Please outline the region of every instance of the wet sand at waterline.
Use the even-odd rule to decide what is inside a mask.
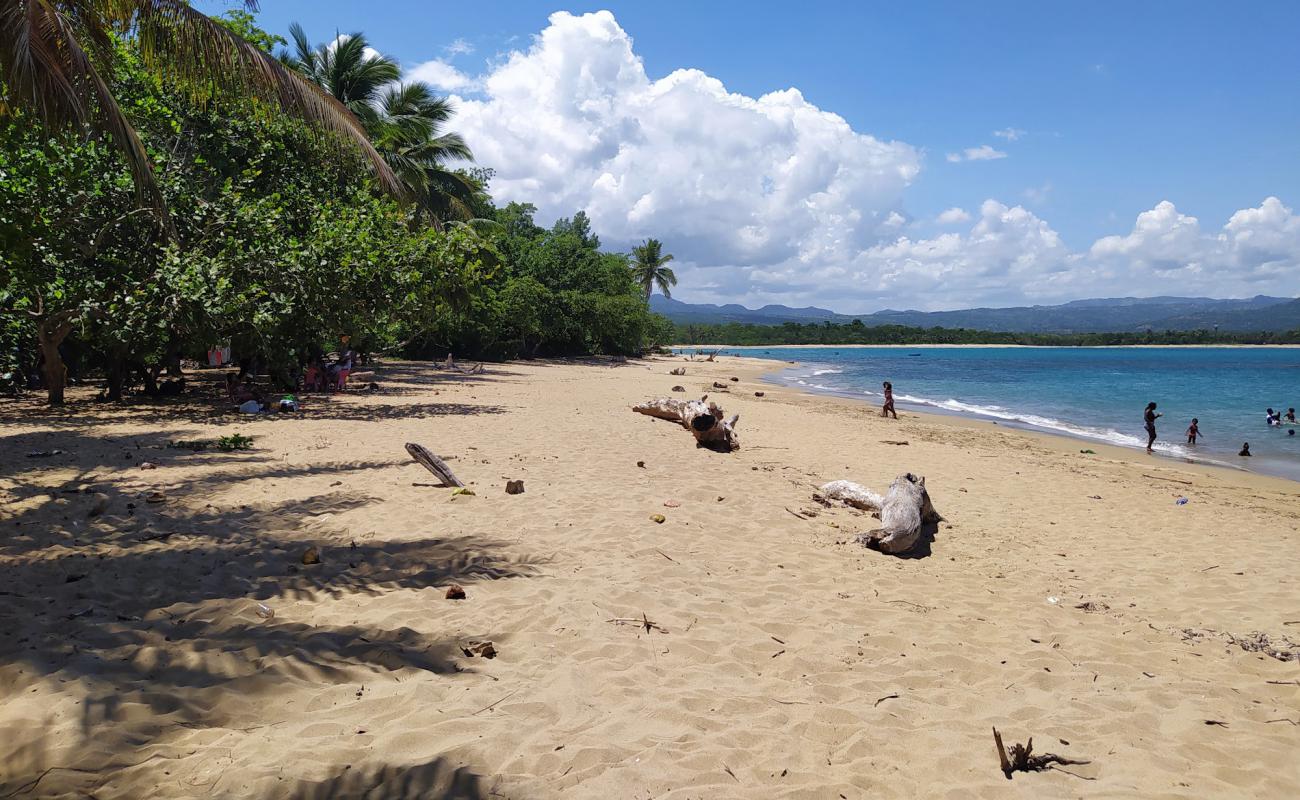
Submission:
[[[489,366],[483,375],[452,375],[407,362],[377,368],[378,392],[308,400],[305,413],[254,419],[220,411],[208,400],[99,406],[78,390],[69,412],[49,413],[34,399],[0,402],[0,797],[858,798],[863,797],[1283,797],[1300,793],[1300,667],[1289,641],[1300,640],[1300,484],[1091,445],[964,420],[903,413],[896,423],[862,403],[805,395],[760,382],[772,362],[727,358],[719,362],[527,363]],[[852,543],[876,522],[864,513],[813,503],[815,486],[846,477],[880,491],[907,470],[924,476],[943,522],[924,558],[894,559]],[[726,455],[696,448],[685,429],[628,410],[678,383],[739,413],[740,451]],[[1003,778],[991,738],[995,725],[1007,740],[1092,763]],[[454,496],[404,452],[415,441],[443,457],[476,494]],[[168,441],[252,435],[252,451],[169,449]],[[491,641],[497,657],[475,656],[473,643]],[[449,584],[464,586],[465,600],[445,599]],[[508,479],[524,480],[524,494],[505,494]]]

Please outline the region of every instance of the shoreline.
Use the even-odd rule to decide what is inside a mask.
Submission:
[[[723,350],[788,349],[820,349],[829,348],[852,349],[896,348],[903,349],[938,348],[1023,348],[1114,349],[1154,348],[1167,349],[1248,349],[1252,348],[1271,349],[1300,349],[1300,344],[1144,344],[1122,345],[1031,345],[1011,343],[967,343],[957,344],[927,343],[923,344],[785,344],[763,345],[682,344],[667,345],[670,349]]]
[[[1084,443],[1099,456],[1135,465],[1141,465],[1150,462],[1153,467],[1173,467],[1223,478],[1230,476],[1239,480],[1247,477],[1274,483],[1284,491],[1296,491],[1300,486],[1300,481],[1283,475],[1261,472],[1245,467],[1159,453],[1149,456],[1142,450],[1071,435],[1067,433],[1040,429],[1026,424],[1011,424],[956,412],[944,413],[933,410],[918,410],[915,406],[899,402],[899,407],[925,424],[979,431],[1009,433],[1028,437],[1065,455],[1079,454],[1079,444]],[[747,366],[759,371],[758,378],[774,390],[836,405],[878,410],[878,406],[865,399],[820,392],[779,382],[774,378],[785,370],[807,365],[800,362],[779,361],[742,356],[728,356],[732,359],[743,359]]]
[[[993,420],[981,415],[926,407],[922,408],[900,400],[896,405],[910,413],[931,421],[959,420],[971,423],[981,423],[989,428],[1018,431],[1029,435],[1050,437],[1065,442],[1086,444],[1091,449],[1103,448],[1112,449],[1118,454],[1147,457],[1141,448],[1125,446],[1063,431],[1047,429],[1017,420]],[[761,378],[769,385],[820,398],[830,398],[871,407],[876,404],[867,399],[786,384],[777,379],[781,373],[791,369],[811,367],[806,362],[759,358],[742,354],[729,354],[729,358],[742,358],[769,365]],[[1153,457],[1165,462],[1200,466],[1205,468],[1284,481],[1293,485],[1300,485],[1300,478],[1256,468],[1253,461],[1250,465],[1228,463],[1209,456],[1198,457],[1179,453],[1161,453],[1158,448]],[[1001,345],[950,345],[967,348],[1002,347]],[[810,345],[789,347],[824,348],[832,346]],[[924,347],[951,347],[948,345],[928,345]],[[852,347],[875,348],[875,344]],[[1200,347],[1200,346],[1170,346],[1165,347]],[[734,349],[761,349],[751,347]],[[1013,347],[1033,347],[1017,345]]]

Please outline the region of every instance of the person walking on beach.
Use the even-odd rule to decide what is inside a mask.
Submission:
[[[1197,439],[1199,435],[1198,420],[1197,418],[1193,418],[1186,432],[1187,438],[1187,443],[1193,445],[1197,444]]]
[[[895,408],[891,382],[886,381],[883,383],[884,393],[884,402],[882,407],[881,416],[887,418],[891,413],[894,419],[898,419]]]
[[[1148,438],[1146,449],[1147,454],[1153,453],[1153,445],[1157,435],[1155,422],[1162,414],[1156,413],[1157,403],[1149,402],[1144,413],[1144,423]]]

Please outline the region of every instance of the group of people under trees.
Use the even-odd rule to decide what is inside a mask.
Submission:
[[[1153,447],[1157,434],[1155,421],[1164,415],[1156,412],[1157,402],[1149,402],[1144,413],[1144,425],[1148,438],[1146,449],[1146,453],[1153,453]],[[1271,427],[1280,427],[1284,422],[1294,425],[1297,421],[1295,408],[1289,408],[1284,416],[1280,411],[1275,411],[1271,407],[1266,410],[1266,424]],[[1193,418],[1186,431],[1187,444],[1195,446],[1201,437],[1198,418]],[[1252,457],[1249,442],[1244,442],[1238,454],[1242,457]],[[1288,435],[1295,436],[1295,429],[1288,431]]]
[[[350,337],[343,335],[337,357],[332,362],[322,349],[316,348],[300,363],[292,380],[294,391],[307,392],[342,391],[346,389],[349,376],[357,364],[358,354],[349,344]],[[254,413],[276,410],[287,411],[300,411],[300,403],[294,394],[284,394],[276,405],[269,401],[267,395],[255,385],[249,366],[246,362],[238,372],[228,373],[225,379],[226,397],[243,411]]]

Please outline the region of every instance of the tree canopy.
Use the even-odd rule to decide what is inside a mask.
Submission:
[[[58,127],[52,134],[42,115],[14,104],[0,121],[0,374],[11,387],[45,385],[52,403],[62,403],[65,380],[103,380],[106,399],[117,399],[138,386],[153,390],[163,370],[174,371],[182,357],[199,359],[214,345],[229,344],[243,364],[290,388],[304,361],[347,336],[360,352],[400,352],[411,356],[500,358],[597,353],[632,354],[668,340],[672,328],[649,311],[625,254],[604,251],[581,210],[546,229],[535,222],[536,208],[513,202],[499,209],[487,193],[491,169],[446,171],[436,154],[431,160],[465,190],[438,194],[464,207],[439,219],[469,219],[469,224],[435,225],[426,208],[403,204],[384,193],[363,152],[344,150],[306,121],[272,112],[255,95],[200,96],[159,75],[144,43],[135,36],[115,39],[96,66],[139,141],[159,200],[169,209],[170,229],[165,232],[136,200],[137,174],[116,142]],[[391,155],[401,150],[393,131],[409,130],[416,145],[455,151],[459,140],[439,131],[452,110],[417,84],[389,84],[374,96],[374,147]],[[276,39],[236,14],[220,22],[263,53]],[[407,178],[400,157],[394,157],[395,172]]]

